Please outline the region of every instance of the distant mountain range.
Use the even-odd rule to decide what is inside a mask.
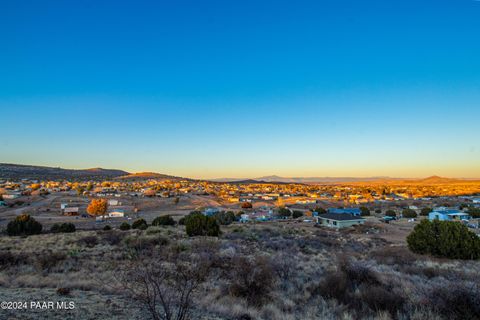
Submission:
[[[374,177],[282,177],[274,175],[250,179],[246,179],[226,178],[214,179],[215,182],[240,183],[287,183],[310,184],[322,184],[357,183],[400,184],[440,184],[463,183],[474,182],[478,182],[478,179],[458,179],[433,176],[421,179],[413,178],[395,178],[382,176]]]
[[[270,175],[251,179],[233,178],[227,178],[213,179],[213,181],[220,182],[239,182],[243,181],[256,182],[284,183],[298,183],[302,184],[317,183],[336,183],[347,182],[368,181],[372,181],[384,179],[393,179],[388,177],[368,177],[364,178],[354,177],[282,177],[274,175]]]
[[[82,180],[97,180],[108,179],[124,181],[139,181],[151,179],[160,180],[170,180],[174,181],[183,180],[195,180],[193,179],[151,172],[130,173],[122,170],[98,168],[84,169],[66,169],[57,167],[53,167],[13,164],[0,163],[0,179],[46,179],[57,180],[61,179]],[[269,183],[329,184],[351,183],[358,184],[364,183],[375,184],[420,184],[424,185],[435,184],[450,184],[459,183],[480,182],[480,180],[468,179],[457,179],[434,176],[422,179],[397,178],[385,177],[381,176],[375,177],[283,177],[272,175],[252,179],[238,178],[240,179],[231,178],[211,179],[208,181],[238,184]]]

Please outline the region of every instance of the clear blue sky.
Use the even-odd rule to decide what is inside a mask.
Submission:
[[[457,177],[480,177],[480,2],[471,0],[401,1],[169,1],[7,1],[0,2],[0,162],[36,164],[75,168],[98,167],[119,168],[131,171],[152,171],[194,177],[253,177],[272,174],[287,176],[388,176],[419,177],[433,174]]]

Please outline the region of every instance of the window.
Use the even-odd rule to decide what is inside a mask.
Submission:
[[[336,221],[335,221],[333,221],[333,225],[335,225],[336,227],[337,223]]]

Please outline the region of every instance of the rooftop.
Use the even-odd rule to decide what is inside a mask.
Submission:
[[[319,218],[326,219],[341,221],[360,220],[364,220],[364,218],[343,213],[328,213],[324,214],[318,215]]]

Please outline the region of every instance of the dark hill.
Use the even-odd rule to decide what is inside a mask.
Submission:
[[[45,179],[54,180],[65,179],[80,180],[78,179],[86,180],[107,179],[130,174],[127,172],[122,170],[98,168],[86,169],[65,169],[57,167],[36,166],[28,165],[12,164],[0,163],[0,178],[5,179],[36,179],[40,180]]]

